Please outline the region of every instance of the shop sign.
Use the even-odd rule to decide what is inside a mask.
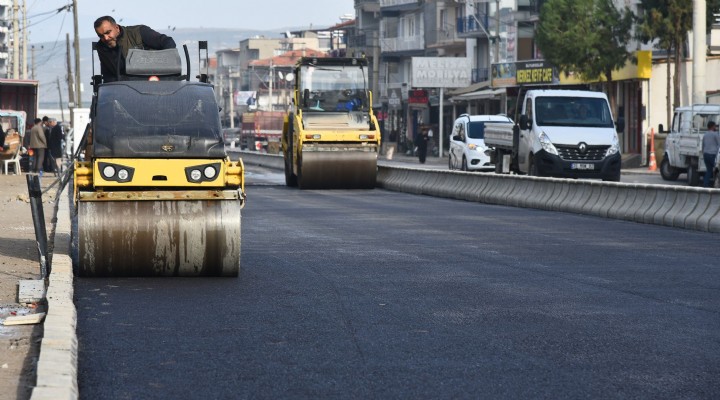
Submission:
[[[471,64],[470,59],[465,57],[461,58],[453,57],[412,57],[412,86],[416,87],[431,88],[452,88],[465,87],[471,84]]]
[[[502,87],[530,85],[546,85],[559,83],[559,77],[556,68],[543,60],[529,61],[492,64],[491,71],[491,82],[493,88]]]
[[[428,91],[426,90],[410,90],[409,92],[408,103],[411,104],[427,104],[428,102]]]

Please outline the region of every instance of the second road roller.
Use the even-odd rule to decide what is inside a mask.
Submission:
[[[303,57],[298,60],[294,72],[295,87],[293,105],[284,123],[282,141],[286,186],[297,186],[301,189],[375,188],[377,171],[377,158],[381,140],[378,122],[372,110],[372,93],[368,90],[367,69],[367,58]]]
[[[207,74],[199,74],[199,81],[190,81],[190,63],[185,46],[186,73],[182,75],[182,62],[177,49],[157,51],[131,50],[127,58],[127,74],[112,82],[94,74],[94,91],[90,119],[74,165],[74,199],[77,229],[73,236],[76,274],[82,276],[238,276],[240,268],[241,228],[241,211],[245,201],[243,164],[241,160],[231,161],[225,151],[221,133],[219,110],[212,84],[207,83]],[[207,50],[207,42],[200,42],[199,48]]]

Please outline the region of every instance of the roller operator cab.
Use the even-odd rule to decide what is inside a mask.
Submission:
[[[183,78],[122,80],[106,83],[97,78],[91,110],[91,121],[86,130],[83,147],[84,161],[76,161],[74,178],[77,219],[77,232],[72,240],[76,249],[74,270],[81,276],[237,276],[240,268],[241,212],[245,199],[243,166],[241,160],[231,161],[226,155],[220,126],[219,111],[212,85],[204,82],[192,82]]]
[[[372,95],[368,89],[367,72],[367,60],[363,58],[316,58],[304,57],[299,60],[295,69],[295,85],[293,106],[284,123],[282,141],[287,186],[298,186],[302,189],[373,188],[376,182],[377,156],[381,140],[379,126],[372,110]]]

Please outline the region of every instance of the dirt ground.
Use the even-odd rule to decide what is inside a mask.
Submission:
[[[32,280],[41,278],[40,265],[28,192],[26,174],[18,175],[8,175],[0,174],[0,322],[4,321],[8,316],[29,314],[46,311],[43,304],[31,305],[17,303],[18,285],[19,280]],[[36,365],[42,337],[42,324],[30,325],[4,326],[0,323],[0,400],[11,399],[28,400],[36,381]],[[43,194],[43,207],[48,237],[51,233],[57,185]],[[54,175],[47,172],[41,180],[43,191],[55,181]]]

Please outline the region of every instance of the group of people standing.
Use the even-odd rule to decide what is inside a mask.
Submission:
[[[28,147],[33,151],[34,162],[30,171],[42,176],[44,169],[56,172],[60,172],[62,165],[63,142],[65,134],[62,124],[59,124],[55,118],[49,118],[46,116],[41,119],[35,117],[33,126],[30,132]]]

